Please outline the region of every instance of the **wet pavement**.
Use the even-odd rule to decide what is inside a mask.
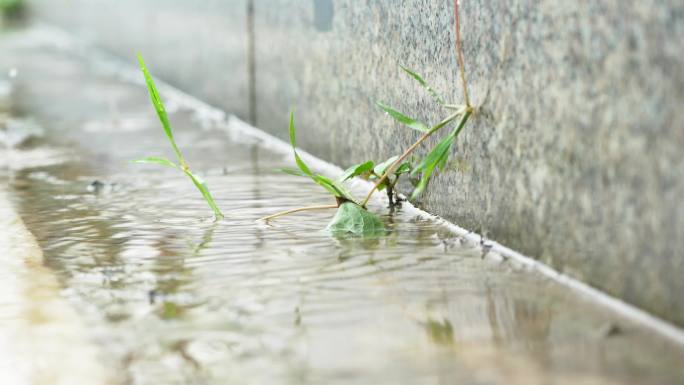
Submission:
[[[162,90],[179,145],[193,170],[204,177],[226,218],[214,223],[207,205],[185,176],[173,169],[129,163],[133,159],[154,155],[173,157],[150,103],[146,89],[122,75],[122,68],[49,29],[37,27],[0,34],[0,123],[3,127],[0,180],[8,186],[19,213],[42,247],[46,265],[61,283],[61,294],[83,319],[85,336],[98,347],[98,358],[110,372],[113,384],[646,384],[684,384],[683,350],[533,271],[454,234],[440,224],[403,209],[389,210],[379,199],[370,207],[391,229],[387,236],[371,239],[334,237],[323,231],[334,212],[318,212],[284,218],[268,226],[255,219],[284,209],[331,202],[323,190],[306,180],[273,171],[291,164],[291,155],[273,151],[231,119],[213,116]]]

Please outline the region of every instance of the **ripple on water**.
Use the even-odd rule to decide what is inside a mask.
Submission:
[[[65,65],[50,70],[57,91],[44,96],[28,87],[25,110],[43,117],[60,110],[64,119],[54,123],[61,139],[45,138],[22,150],[22,162],[13,181],[24,219],[45,251],[46,263],[62,281],[63,293],[84,316],[90,338],[96,340],[108,365],[119,369],[121,383],[150,384],[294,384],[407,383],[606,384],[624,382],[651,384],[668,383],[682,373],[676,364],[679,354],[651,344],[636,331],[628,338],[598,339],[591,333],[615,317],[499,256],[484,256],[478,245],[461,239],[441,226],[400,209],[391,211],[375,203],[371,208],[388,224],[388,235],[372,239],[334,237],[323,231],[333,212],[316,212],[283,218],[266,225],[254,220],[285,208],[330,202],[330,198],[306,179],[273,172],[290,158],[261,148],[258,143],[232,132],[233,142],[219,129],[202,130],[195,114],[178,107],[172,115],[177,140],[194,170],[205,177],[227,219],[215,223],[207,206],[190,182],[176,170],[129,164],[130,159],[167,153],[162,132],[149,117],[149,102],[143,89],[129,84],[117,84],[119,120],[127,129],[117,130],[97,112],[109,111],[109,104],[77,94],[69,98],[54,98],[65,84],[81,84],[92,96],[104,80],[92,79]],[[33,162],[31,151],[51,151],[50,162]],[[87,189],[96,180],[101,188]]]

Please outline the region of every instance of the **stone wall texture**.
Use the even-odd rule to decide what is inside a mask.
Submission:
[[[509,1],[461,0],[462,33],[467,73],[472,98],[480,111],[459,137],[450,167],[434,179],[419,206],[551,265],[561,271],[680,325],[684,325],[684,48],[684,4],[681,0]],[[393,122],[373,105],[378,99],[433,124],[446,115],[429,96],[399,69],[398,63],[416,70],[454,104],[462,101],[454,47],[453,4],[451,0],[224,0],[32,0],[32,12],[38,18],[61,26],[133,62],[133,51],[143,52],[153,72],[174,85],[229,111],[284,139],[289,109],[296,108],[300,145],[314,154],[343,166],[371,158],[381,159],[398,153],[416,138],[416,133]]]

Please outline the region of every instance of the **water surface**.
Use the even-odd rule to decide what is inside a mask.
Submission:
[[[306,180],[273,171],[291,163],[290,156],[272,151],[225,120],[211,121],[200,111],[184,108],[179,101],[166,97],[178,143],[193,169],[204,177],[227,218],[215,223],[207,206],[188,179],[174,169],[130,164],[130,160],[151,155],[172,156],[144,89],[104,70],[101,62],[83,59],[82,52],[35,29],[1,38],[0,75],[17,68],[19,76],[3,80],[11,89],[2,98],[2,114],[43,127],[1,150],[5,160],[1,178],[11,187],[19,212],[45,252],[46,263],[62,284],[62,294],[84,319],[86,336],[99,347],[99,357],[119,384],[538,384],[676,384],[684,378],[683,353],[639,328],[541,276],[461,238],[434,221],[376,203],[371,208],[388,225],[389,235],[373,239],[334,237],[322,230],[334,212],[319,212],[282,218],[269,226],[254,220],[262,216],[296,206],[331,203],[329,196]]]

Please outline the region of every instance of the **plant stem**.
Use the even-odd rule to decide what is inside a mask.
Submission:
[[[329,205],[323,205],[303,207],[287,210],[261,218],[258,220],[267,221],[282,216],[294,213],[303,211],[320,210],[337,208],[339,206],[336,204]]]
[[[456,39],[456,48],[457,58],[459,69],[463,90],[465,103],[468,108],[472,107],[471,106],[469,96],[467,88],[467,84],[465,76],[465,66],[462,49],[460,30],[459,5],[459,0],[454,0],[455,31]]]
[[[460,75],[464,96],[465,106],[443,120],[426,132],[395,161],[388,167],[383,175],[378,179],[373,188],[367,195],[360,205],[365,208],[371,197],[381,184],[393,173],[397,166],[409,156],[418,146],[435,132],[448,124],[457,117],[462,114],[464,114],[454,135],[457,136],[474,110],[471,105],[467,87],[467,83],[465,75],[465,63],[463,57],[460,29],[459,4],[459,0],[454,0],[455,33],[456,37],[455,46]],[[454,105],[447,105],[446,108],[458,108]],[[387,186],[390,188],[394,186]]]
[[[387,183],[386,190],[389,203],[389,207],[393,207],[395,203],[394,198],[394,190],[393,192],[394,184],[390,183]],[[398,177],[396,177],[395,180],[398,180]]]
[[[470,109],[466,107],[466,111],[459,111],[449,116],[434,126],[426,132],[413,144],[396,160],[387,168],[385,172],[377,181],[372,189],[361,204],[362,208],[366,206],[371,197],[381,184],[393,173],[397,166],[411,154],[418,146],[435,132],[452,121],[461,114],[464,113],[469,115]]]

